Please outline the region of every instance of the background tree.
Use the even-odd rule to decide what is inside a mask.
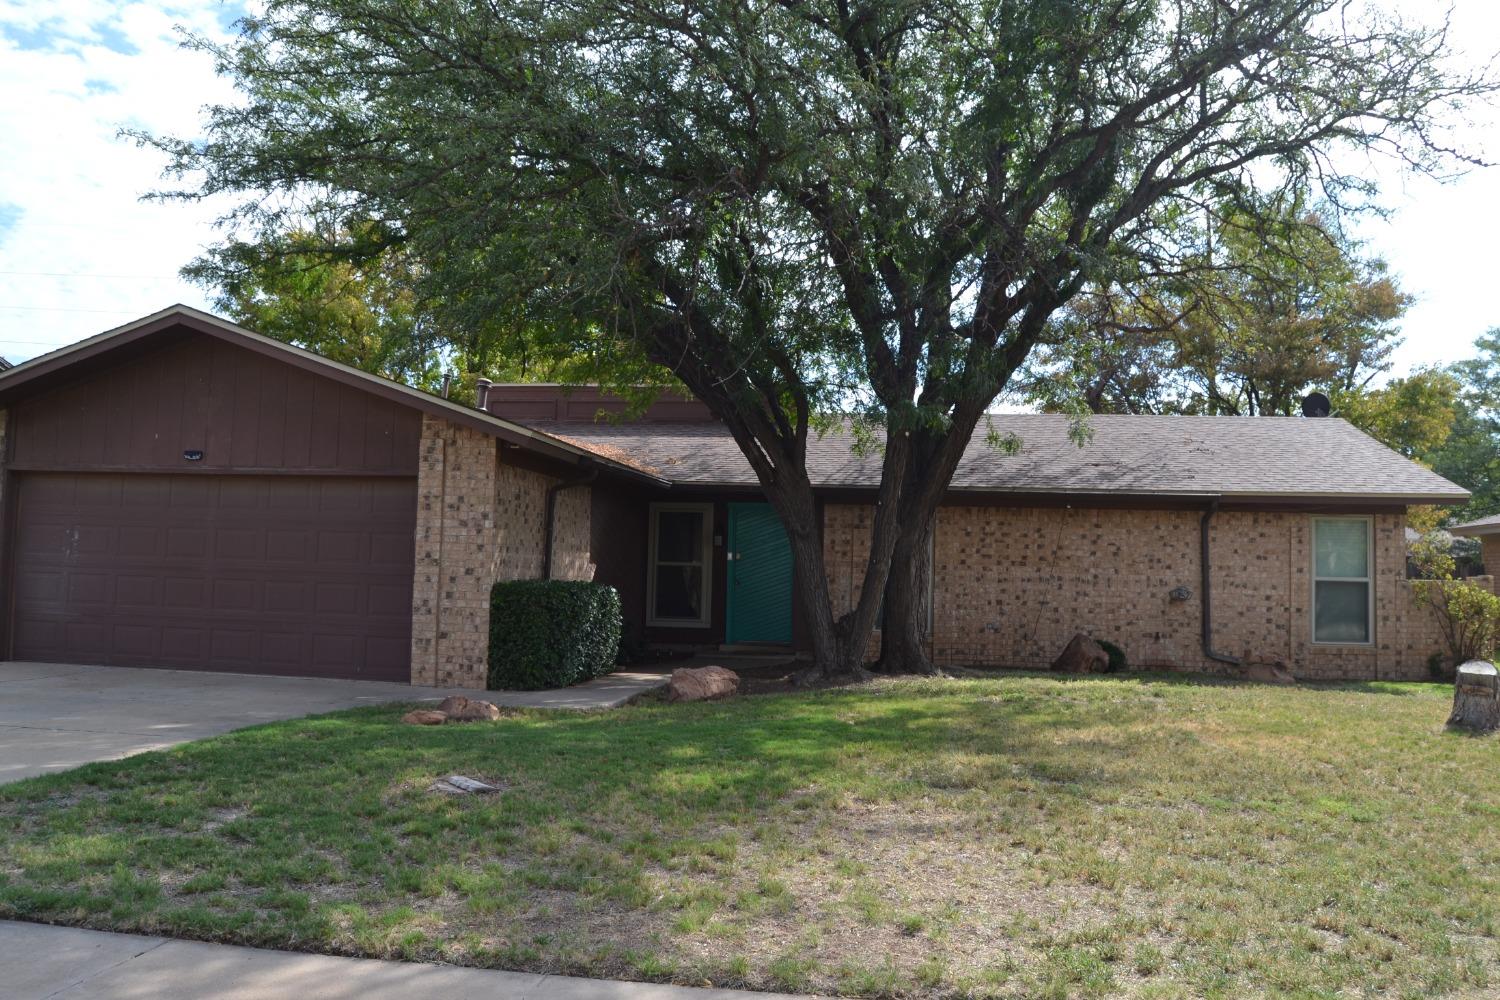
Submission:
[[[894,668],[930,669],[922,651],[911,567],[974,428],[1061,308],[1090,282],[1106,283],[1117,269],[1168,270],[1184,256],[1180,219],[1228,191],[1294,185],[1318,175],[1332,197],[1354,203],[1371,191],[1332,150],[1395,151],[1417,169],[1434,169],[1452,148],[1441,129],[1491,82],[1445,70],[1446,33],[1335,0],[838,0],[578,0],[564,5],[507,0],[270,0],[230,44],[207,47],[243,93],[238,103],[210,108],[202,139],[151,138],[190,181],[182,197],[246,193],[219,259],[267,246],[307,217],[378,219],[386,241],[424,262],[423,286],[459,320],[518,314],[536,319],[533,334],[571,339],[594,329],[668,370],[725,422],[787,530],[817,671],[856,672],[884,596],[884,661]],[[857,607],[839,615],[829,589],[805,445],[820,411],[848,406],[885,437],[870,549]]]
[[[601,359],[600,353],[617,346],[606,338],[584,336],[572,341],[527,336],[524,317],[476,315],[459,322],[451,317],[463,294],[450,289],[440,310],[425,295],[422,267],[402,245],[386,246],[374,224],[364,224],[330,238],[299,228],[257,246],[231,244],[219,255],[195,262],[183,270],[187,277],[212,289],[216,310],[261,333],[364,370],[429,391],[439,391],[444,371],[455,375],[451,397],[471,401],[478,377],[497,381],[588,381],[601,366],[618,375],[639,368],[638,385],[660,381],[660,373],[637,357]]]
[[[1071,398],[1097,413],[1203,413],[1221,415],[1290,415],[1300,412],[1301,399],[1310,391],[1336,392],[1348,399],[1391,368],[1391,352],[1400,344],[1397,323],[1410,304],[1379,259],[1362,256],[1360,245],[1338,231],[1329,209],[1307,210],[1305,192],[1293,192],[1252,207],[1228,204],[1216,213],[1223,221],[1194,234],[1202,249],[1173,273],[1145,275],[1086,290],[1061,313],[1016,385],[1020,397],[1050,409]]]
[[[1347,420],[1366,433],[1409,458],[1430,463],[1430,457],[1446,445],[1462,408],[1463,386],[1452,373],[1440,369],[1421,369],[1408,376],[1394,379],[1376,388],[1336,389],[1330,396],[1334,414]]]
[[[213,306],[232,319],[266,335],[378,375],[431,391],[439,387],[442,371],[442,345],[432,318],[419,306],[417,269],[397,252],[370,259],[332,259],[317,251],[325,242],[310,232],[295,230],[277,238],[274,252],[237,253],[229,267],[206,261],[185,269],[186,276],[214,290]]]
[[[1435,447],[1426,449],[1420,457],[1438,473],[1470,490],[1473,496],[1464,508],[1452,512],[1451,520],[1459,522],[1500,513],[1500,327],[1476,339],[1476,357],[1454,364],[1449,370],[1462,386],[1448,436]]]

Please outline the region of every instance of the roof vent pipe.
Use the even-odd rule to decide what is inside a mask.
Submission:
[[[452,372],[445,372],[442,377],[441,392],[442,398],[446,399],[450,398],[453,380],[453,376]]]
[[[485,378],[481,378],[476,380],[476,408],[487,412],[489,398],[489,394],[492,384],[491,380]]]

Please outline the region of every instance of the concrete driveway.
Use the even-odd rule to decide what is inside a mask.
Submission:
[[[620,672],[554,692],[475,692],[416,687],[398,683],[282,677],[172,670],[9,662],[0,664],[0,783],[166,747],[248,726],[353,707],[401,701],[435,700],[454,693],[480,697],[504,706],[588,710],[613,708],[666,682],[661,674]]]

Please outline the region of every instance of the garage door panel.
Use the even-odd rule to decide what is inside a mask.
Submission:
[[[308,607],[308,584],[302,581],[272,580],[265,583],[265,595],[264,608],[269,613],[295,613]]]
[[[225,612],[253,613],[260,610],[260,596],[261,586],[259,581],[251,579],[219,579],[212,580],[213,610]]]
[[[155,656],[160,648],[160,629],[156,626],[143,624],[139,625],[115,625],[111,637],[112,648],[120,655],[147,658]]]
[[[395,637],[370,636],[365,638],[365,660],[374,671],[392,674],[409,670],[410,649],[409,642]]]
[[[163,581],[159,577],[136,574],[122,574],[114,579],[115,588],[114,601],[117,606],[145,610],[159,610],[161,606],[161,589]]]
[[[210,550],[211,527],[169,527],[167,533],[166,556],[170,559],[180,559],[197,560],[205,558]]]
[[[161,630],[161,641],[160,656],[166,664],[196,663],[208,663],[207,634],[205,629],[193,627],[165,626]]]
[[[264,556],[265,529],[247,528],[242,529],[220,528],[213,533],[215,557],[220,560],[261,560]]]
[[[127,478],[122,486],[119,497],[119,504],[123,507],[145,507],[152,508],[164,506],[171,502],[172,493],[170,482],[163,481],[168,477],[156,477],[139,476]]]
[[[304,561],[311,547],[311,533],[306,531],[298,531],[278,529],[271,529],[266,532],[265,555],[268,560],[277,561]]]
[[[411,594],[414,555],[415,485],[412,479],[27,474],[19,479],[14,634],[15,655],[24,659],[404,680],[409,676]],[[154,496],[153,503],[123,503],[119,500]]]
[[[61,569],[37,569],[25,568],[17,574],[17,592],[24,596],[25,600],[18,599],[18,606],[38,605],[47,606],[62,603],[65,599],[67,580],[66,574]]]
[[[217,490],[217,480],[222,477],[202,476],[186,476],[184,477],[165,477],[170,479],[168,490],[170,506],[186,508],[196,513],[213,507],[213,495]]]
[[[102,476],[104,477],[80,477],[74,491],[74,502],[80,505],[105,506],[119,506],[121,501],[121,477]]]
[[[260,634],[259,630],[246,627],[238,628],[221,626],[211,629],[209,635],[210,657],[221,664],[239,664],[256,662],[259,658]]]
[[[66,601],[73,606],[92,605],[98,607],[109,607],[113,602],[113,578],[105,572],[74,572],[67,576]]]
[[[293,633],[266,632],[262,636],[261,653],[263,661],[268,665],[278,667],[299,666],[307,660],[308,638],[304,635]]]
[[[317,557],[320,562],[336,562],[357,565],[366,561],[368,549],[365,545],[366,537],[360,533],[341,531],[323,531],[318,534],[316,546]]]
[[[165,532],[159,527],[148,525],[122,524],[119,528],[117,539],[119,555],[126,558],[148,558],[164,556],[166,550]]]
[[[396,533],[373,533],[369,539],[370,548],[369,559],[372,565],[392,567],[405,566],[412,561],[413,536]]]
[[[207,608],[210,587],[207,579],[170,576],[162,579],[163,611],[190,612]]]
[[[18,610],[13,620],[14,640],[18,650],[25,648],[62,648],[65,644],[62,622],[53,618],[44,618],[28,615]],[[18,657],[25,659],[19,652]]]

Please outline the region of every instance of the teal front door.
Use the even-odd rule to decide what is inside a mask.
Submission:
[[[792,636],[792,561],[789,544],[781,522],[768,503],[729,503],[728,508],[726,643],[790,643]]]

